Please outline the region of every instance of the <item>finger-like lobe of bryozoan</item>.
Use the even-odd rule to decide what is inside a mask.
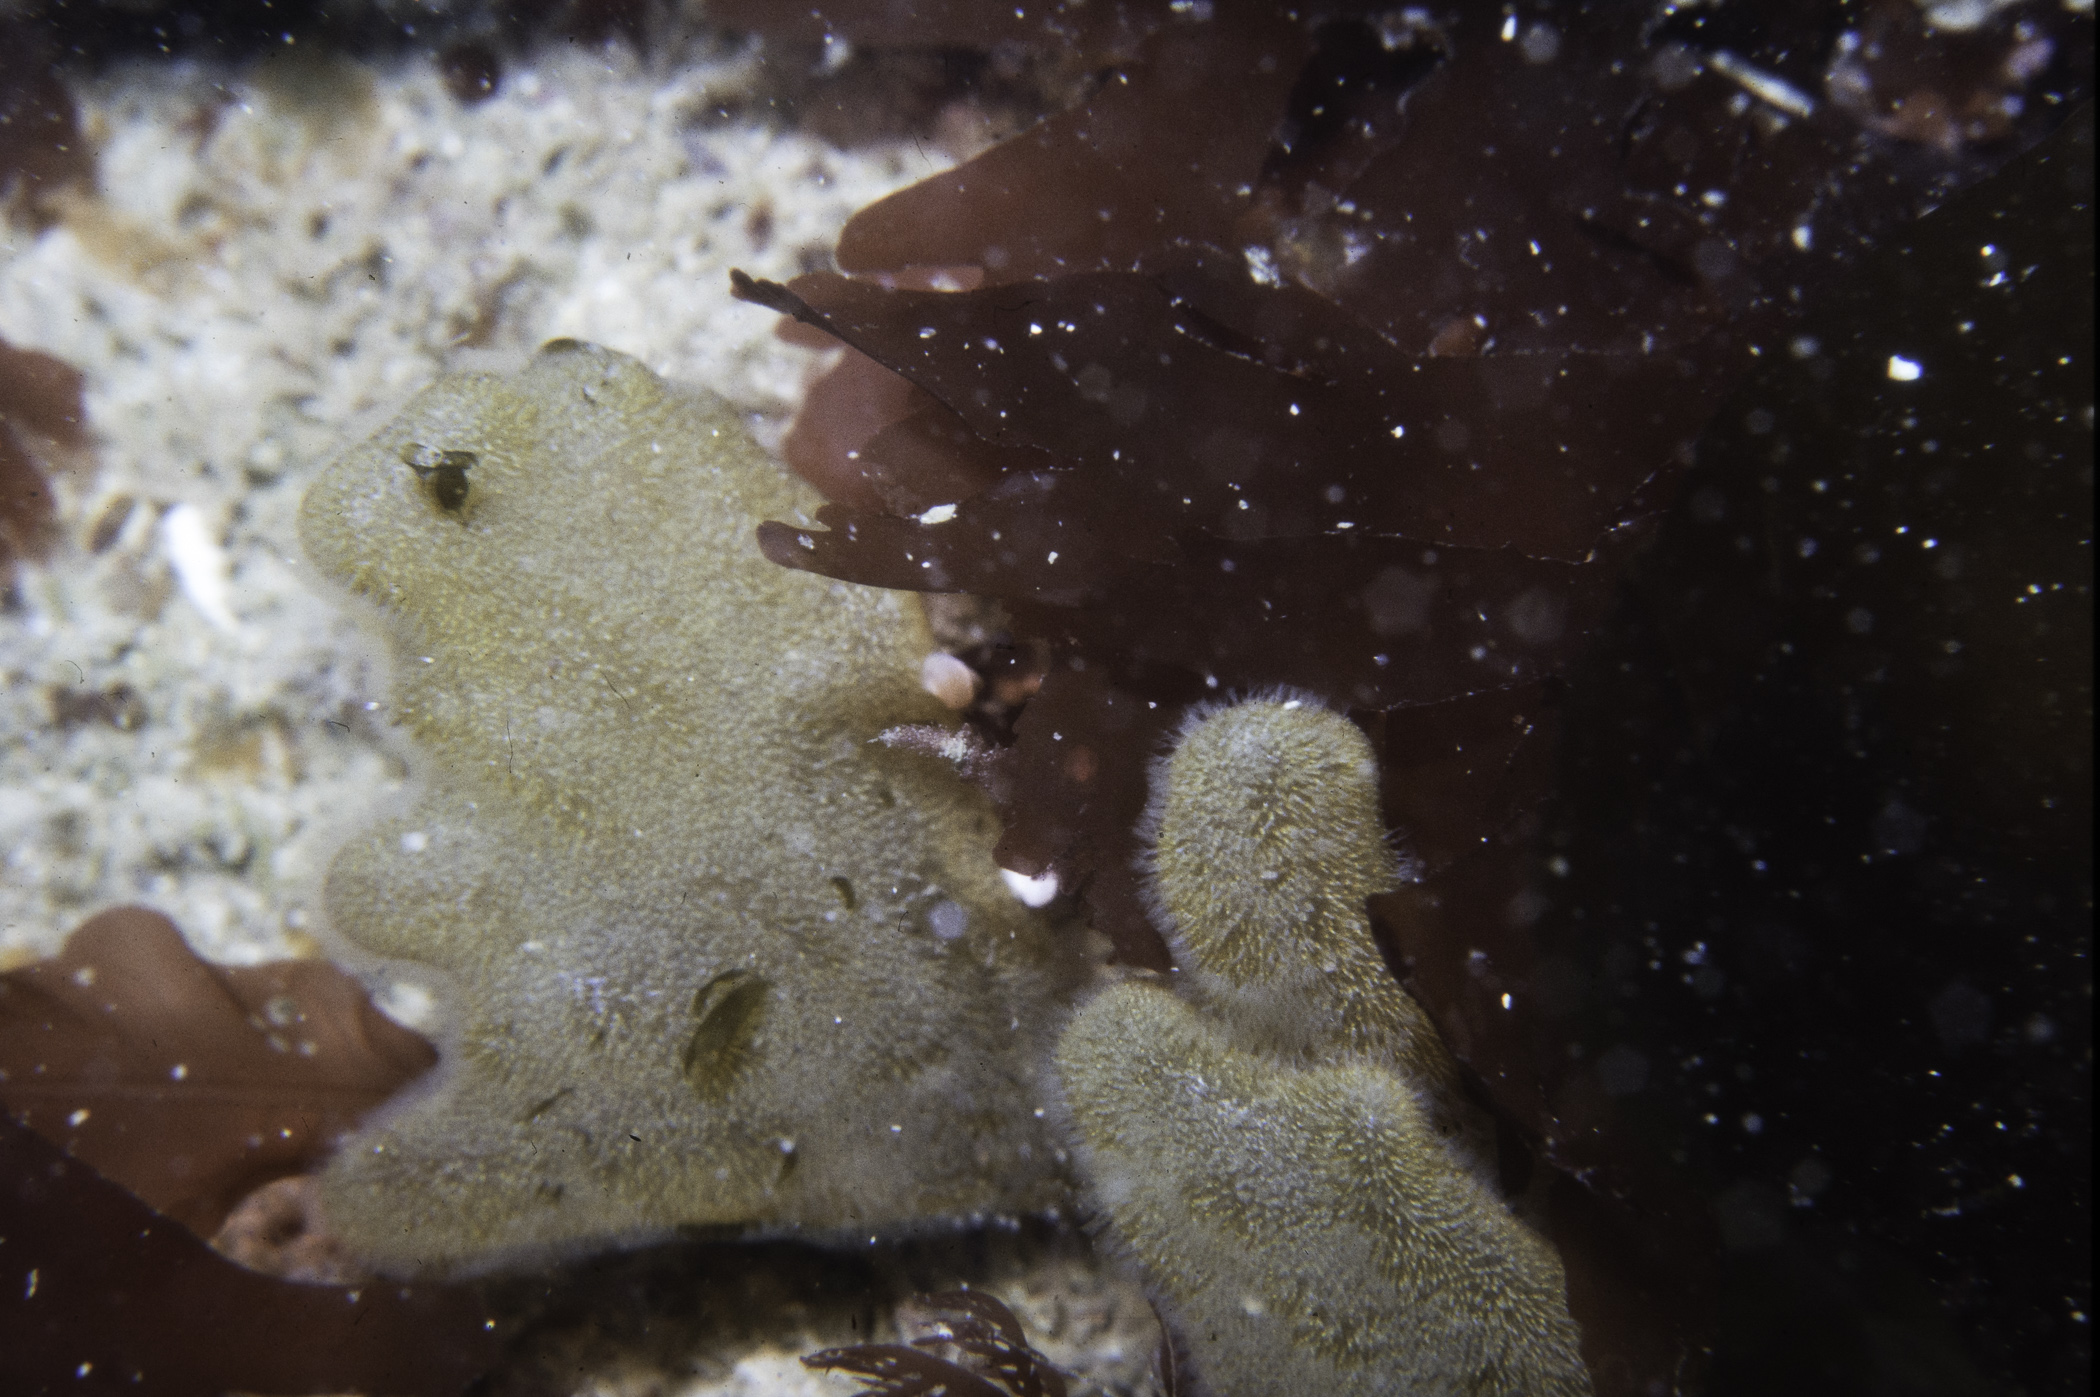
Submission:
[[[1558,1254],[1499,1192],[1489,1161],[1489,1125],[1458,1093],[1456,1069],[1430,1022],[1381,965],[1362,903],[1397,876],[1379,822],[1371,751],[1352,724],[1308,699],[1279,696],[1197,715],[1160,768],[1151,821],[1153,896],[1177,952],[1182,992],[1140,980],[1113,986],[1084,1005],[1059,1039],[1055,1064],[1093,1202],[1146,1277],[1215,1397],[1404,1394],[1479,1397],[1585,1397],[1592,1392]]]
[[[1347,719],[1308,698],[1285,695],[1197,713],[1158,770],[1149,814],[1152,902],[1188,985],[1253,1042],[1284,1054],[1320,1057],[1342,1049],[1377,1051],[1407,1062],[1415,1073],[1455,1083],[1454,1070],[1425,1015],[1391,978],[1371,938],[1366,900],[1397,885],[1397,864],[1382,835],[1374,757],[1365,738]]]

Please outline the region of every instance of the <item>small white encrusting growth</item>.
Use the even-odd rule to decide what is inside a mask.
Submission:
[[[1034,876],[1002,867],[1001,876],[1010,892],[1027,907],[1038,908],[1046,906],[1055,899],[1060,891],[1059,879],[1053,870]]]
[[[975,670],[961,660],[946,652],[935,651],[926,655],[921,664],[921,686],[949,709],[958,712],[968,708],[976,699],[982,687],[982,680]]]

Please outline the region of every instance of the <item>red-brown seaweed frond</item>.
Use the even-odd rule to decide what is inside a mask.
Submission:
[[[1007,1306],[993,1296],[982,1291],[960,1290],[917,1297],[899,1312],[903,1324],[920,1332],[906,1344],[868,1344],[821,1351],[801,1360],[812,1369],[845,1373],[865,1381],[861,1397],[1066,1397],[1066,1377],[1028,1343],[1022,1324]]]

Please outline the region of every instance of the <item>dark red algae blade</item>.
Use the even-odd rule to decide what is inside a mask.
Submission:
[[[857,373],[819,382],[811,399],[840,422],[884,364],[917,396],[859,442],[831,441],[821,480],[846,482],[815,527],[766,526],[759,541],[775,562],[878,585],[998,597],[1017,649],[1046,648],[1042,684],[994,761],[1008,867],[1056,873],[1128,961],[1159,965],[1131,872],[1145,767],[1190,704],[1290,684],[1350,709],[1380,751],[1387,813],[1422,878],[1375,909],[1388,960],[1431,1014],[1505,1124],[1504,1174],[1556,1170],[1545,1225],[1561,1249],[1599,1393],[1697,1392],[1710,1343],[1725,1355],[1711,1392],[1862,1390],[1872,1363],[1811,1370],[1808,1307],[1848,1314],[1829,1334],[1851,1343],[1887,1319],[1796,1243],[1816,1216],[1797,1200],[1790,1229],[1750,1205],[1794,1187],[1777,1155],[1778,1182],[1707,1174],[1718,1130],[1775,1141],[1778,1116],[1708,1106],[1714,1055],[1746,1051],[1706,1019],[1641,1054],[1623,1001],[1645,966],[1716,1012],[1705,942],[1656,955],[1629,918],[1645,888],[1593,889],[1613,807],[1575,808],[1575,759],[1597,761],[1599,707],[1636,682],[1599,678],[1595,650],[1626,625],[1629,564],[1684,517],[1677,486],[1717,450],[1739,464],[1713,497],[1788,498],[1797,476],[1840,479],[1860,445],[1836,428],[1805,454],[1756,438],[1771,410],[1707,426],[1745,381],[1783,359],[1816,365],[1814,310],[1907,225],[2043,139],[2091,91],[2091,21],[2050,6],[2011,7],[1958,34],[1915,4],[1883,0],[1852,8],[1567,6],[1455,13],[1207,7],[1137,37],[1072,109],[962,166],[865,209],[842,237],[839,276],[742,290],[853,347]],[[1763,609],[1805,542],[1741,529],[1707,548],[1672,600],[1715,621],[1684,654],[1698,658]],[[1672,676],[1718,722],[1757,696],[1694,661]],[[1776,1329],[1745,1285],[1758,1266],[1815,1282]],[[1697,725],[1660,751],[1627,739],[1639,792],[1703,741]],[[1958,1226],[1909,1195],[1880,1229],[1927,1256],[1916,1219],[1950,1236]],[[1914,277],[1851,318],[1871,328],[1935,289]],[[879,16],[847,4],[838,31],[859,46],[886,42]],[[898,271],[934,265],[961,289],[938,295],[895,286]],[[1871,665],[1828,686],[1855,706],[1885,678]],[[1250,129],[1264,131],[1257,173],[1227,192],[1215,174],[1247,168]],[[1932,1001],[1950,1023],[1983,992],[1961,982]],[[1632,837],[1659,842],[1685,822],[1658,806]],[[1728,917],[1702,903],[1661,930],[1663,939]],[[1971,235],[1969,256],[2002,257],[2011,229]],[[1260,50],[1285,74],[1206,61]],[[1863,1276],[1904,1276],[1871,1256]]]
[[[494,1364],[506,1336],[474,1287],[404,1286],[381,1282],[350,1287],[297,1284],[263,1276],[225,1260],[190,1232],[11,1119],[0,1117],[0,1389],[30,1397],[52,1394],[147,1393],[154,1397],[215,1397],[230,1391],[261,1394],[380,1393],[412,1397],[454,1397]]]
[[[0,974],[0,1109],[202,1236],[213,1236],[239,1199],[274,1178],[311,1168],[367,1113],[437,1063],[432,1044],[378,1012],[357,980],[323,960],[282,961],[247,967],[214,966],[196,956],[172,922],[148,908],[118,907],[94,915],[71,933],[59,955]]]
[[[1072,472],[1090,496],[1141,513],[1119,532],[1206,533],[1233,540],[1363,531],[1455,546],[1512,549],[1533,556],[1580,562],[1623,517],[1628,500],[1703,427],[1744,352],[1704,342],[1670,354],[1545,352],[1456,357],[1404,353],[1300,288],[1253,290],[1228,310],[1205,292],[1215,279],[1192,253],[1169,270],[1075,276],[956,292],[901,292],[819,273],[782,287],[743,278],[738,294],[794,316],[899,371],[950,409],[988,450],[983,478],[1004,476],[1018,447],[1042,452],[1040,467]],[[1284,316],[1320,344],[1317,360],[1274,365],[1240,350],[1218,310],[1255,325]],[[975,444],[961,441],[949,449],[969,459]],[[863,454],[875,463],[884,453],[871,441]]]

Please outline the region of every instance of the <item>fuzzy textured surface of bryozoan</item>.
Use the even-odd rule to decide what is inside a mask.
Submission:
[[[1576,1397],[1591,1391],[1558,1255],[1497,1192],[1477,1121],[1456,1094],[1455,1066],[1426,1018],[1380,964],[1363,900],[1392,886],[1396,864],[1383,839],[1369,745],[1348,721],[1308,700],[1280,696],[1197,717],[1160,771],[1152,819],[1154,903],[1189,983],[1186,996],[1140,980],[1111,987],[1084,1007],[1061,1038],[1056,1060],[1097,1203],[1154,1288],[1207,1387],[1222,1397],[1280,1397],[1301,1393]]]
[[[518,376],[444,378],[324,474],[303,504],[302,537],[319,567],[377,605],[394,655],[393,716],[415,742],[424,786],[414,805],[350,842],[331,869],[325,902],[334,931],[365,954],[410,963],[452,1009],[441,1084],[348,1141],[325,1174],[325,1210],[354,1252],[397,1273],[487,1269],[566,1248],[648,1239],[687,1225],[839,1231],[1042,1208],[1065,1188],[1036,1110],[1048,1011],[1067,972],[1045,923],[1004,892],[990,854],[994,823],[983,801],[931,765],[869,743],[885,725],[945,716],[917,682],[928,635],[911,599],[773,568],[750,543],[757,520],[812,509],[814,496],[766,459],[719,400],[673,391],[631,359],[572,341],[554,341]]]

